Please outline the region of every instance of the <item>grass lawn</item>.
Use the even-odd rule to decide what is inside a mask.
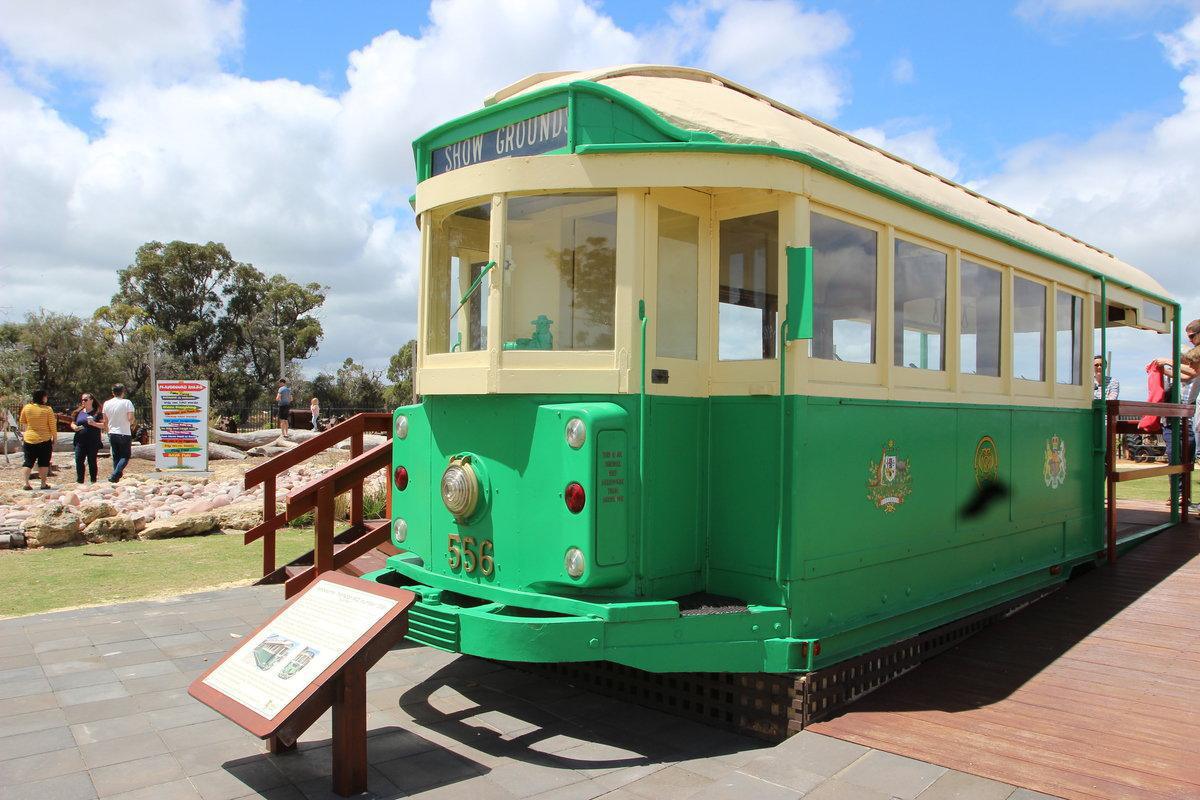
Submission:
[[[1119,483],[1116,490],[1118,499],[1131,499],[1155,501],[1161,501],[1165,504],[1170,498],[1168,476],[1156,477]],[[1192,474],[1192,502],[1200,502],[1200,470],[1194,470]],[[1164,466],[1164,464],[1138,465],[1139,467],[1148,466]]]
[[[0,618],[23,615],[71,607],[106,604],[199,591],[218,586],[246,582],[261,577],[262,543],[243,545],[241,534],[216,534],[204,536],[28,550],[0,551]],[[312,549],[312,529],[284,529],[276,535],[276,564],[281,565]]]

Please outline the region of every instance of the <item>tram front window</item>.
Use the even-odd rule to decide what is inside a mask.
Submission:
[[[509,350],[613,350],[614,344],[616,221],[617,201],[615,193],[568,194],[508,197],[504,272],[503,349]]]
[[[441,353],[485,350],[488,342],[487,320],[488,306],[487,276],[479,279],[488,262],[491,203],[487,202],[448,213],[435,211],[432,217],[431,261],[429,275],[427,353]]]

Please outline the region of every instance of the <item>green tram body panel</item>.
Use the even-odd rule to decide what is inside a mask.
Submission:
[[[650,671],[801,671],[826,666],[1067,579],[1073,565],[1093,560],[1104,544],[1097,503],[1094,410],[912,403],[813,397],[647,397],[644,505],[639,494],[639,396],[626,394],[569,398],[558,395],[432,396],[395,412],[408,418],[408,435],[393,442],[393,466],[408,470],[408,487],[393,491],[393,541],[403,552],[368,578],[414,589],[421,597],[411,615],[409,638],[441,649],[512,661],[557,662],[605,659]],[[451,458],[466,456],[479,476],[480,503],[469,520],[456,520],[441,502],[440,479]],[[975,517],[962,514],[989,476],[1007,489]],[[579,515],[568,510],[563,494],[571,481],[583,486],[587,501]],[[570,578],[563,560],[571,547],[582,549],[587,567],[579,579]],[[586,423],[586,441],[578,450],[567,445],[565,427],[576,416]],[[778,536],[780,485],[786,536]],[[780,407],[784,407],[786,440],[780,443]],[[465,552],[451,568],[450,545]],[[695,604],[724,607],[687,611]]]

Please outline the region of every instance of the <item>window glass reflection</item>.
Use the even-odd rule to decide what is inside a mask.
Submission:
[[[504,275],[503,348],[507,350],[612,350],[614,337],[616,222],[616,195],[612,193],[512,197],[508,198]]]
[[[480,276],[488,261],[490,223],[492,207],[490,201],[450,213],[436,212],[432,213],[431,263],[428,292],[427,353],[440,353],[482,350],[487,348],[488,278]],[[462,299],[476,282],[480,282],[464,303]]]
[[[749,360],[774,358],[776,348],[778,264],[778,212],[774,211],[744,217],[722,220],[719,227],[720,267],[718,319],[718,357],[722,360]]]
[[[1047,291],[1044,285],[1019,277],[1015,277],[1013,295],[1014,336],[1013,341],[1014,377],[1024,380],[1045,381],[1045,358],[1044,351],[1046,326],[1045,322]]]
[[[944,253],[920,245],[897,239],[894,246],[894,365],[899,366],[933,370],[944,370],[944,348],[947,257]]]
[[[663,207],[658,208],[658,272],[657,281],[656,352],[661,357],[697,359],[697,326],[699,234],[700,221],[698,217]]]
[[[1058,291],[1056,295],[1056,375],[1057,383],[1067,385],[1082,385],[1082,299],[1068,292]]]
[[[817,358],[862,363],[875,363],[876,288],[878,237],[875,231],[814,212],[810,216],[813,257],[814,326],[811,354]]]
[[[961,263],[960,275],[961,287],[960,368],[961,373],[996,377],[1000,377],[1001,337],[1001,308],[1002,274],[999,270],[992,269],[964,259]]]

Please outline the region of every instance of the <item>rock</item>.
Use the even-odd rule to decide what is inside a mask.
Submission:
[[[306,441],[318,435],[318,432],[301,429],[299,430],[293,429],[289,431],[288,441],[294,443],[298,443]]]
[[[222,460],[226,459],[235,460],[245,460],[246,454],[240,449],[222,444],[210,443],[208,447],[209,457],[212,460]]]
[[[270,443],[277,439],[281,433],[276,429],[271,429],[233,434],[217,430],[210,427],[209,431],[210,451],[210,457],[212,443],[233,447],[242,450],[247,450]]]
[[[285,452],[291,448],[277,445],[271,445],[267,446],[262,446],[253,448],[247,451],[247,455],[257,457],[270,457]]]
[[[221,528],[228,530],[250,530],[262,522],[263,518],[261,501],[257,503],[243,503],[227,506],[216,510],[215,515]]]
[[[74,449],[74,432],[62,432],[57,434],[55,442],[53,446],[52,451],[56,453],[73,453]]]
[[[11,549],[21,549],[26,547],[27,543],[25,534],[18,531],[9,534],[10,538],[10,545]]]
[[[205,534],[219,529],[217,518],[212,512],[193,515],[179,515],[166,520],[158,520],[148,525],[138,534],[141,539],[150,539],[171,538]]]
[[[138,538],[135,521],[127,516],[119,515],[108,517],[98,518],[86,527],[83,534],[85,540],[91,543],[100,543]]]
[[[102,501],[97,503],[88,503],[80,506],[81,524],[86,528],[94,521],[101,518],[111,517],[117,515],[118,511],[114,506],[107,502]]]
[[[136,459],[149,460],[153,461],[156,456],[156,445],[151,444],[145,445],[135,445],[131,447],[131,457]]]
[[[364,452],[368,451],[383,444],[388,441],[388,437],[378,434],[364,434],[363,439],[363,446]],[[350,450],[350,440],[348,439],[337,446],[338,450]]]
[[[7,533],[0,533],[0,550],[7,549],[11,548],[11,534]]]
[[[47,505],[35,513],[23,522],[22,529],[31,546],[54,546],[80,543],[80,530],[81,514],[76,508],[55,502]]]

